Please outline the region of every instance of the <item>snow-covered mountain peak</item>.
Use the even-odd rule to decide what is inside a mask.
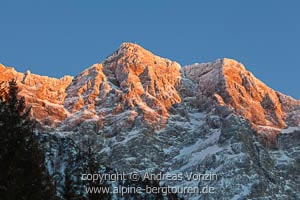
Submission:
[[[27,73],[18,73],[12,68],[1,67],[2,72],[1,80],[6,81],[15,77],[26,90],[22,93],[30,99],[42,99],[45,105],[41,106],[34,104],[39,110],[43,109],[48,116],[47,120],[38,118],[46,116],[37,114],[33,115],[43,124],[56,125],[61,123],[71,128],[88,119],[92,120],[116,118],[117,115],[130,119],[130,124],[135,123],[137,119],[140,123],[145,123],[156,129],[167,123],[174,106],[185,104],[198,108],[205,107],[207,112],[214,111],[219,106],[223,106],[249,120],[255,128],[273,127],[276,131],[289,125],[294,125],[298,123],[298,118],[288,116],[299,106],[299,102],[272,89],[256,78],[240,63],[232,59],[224,58],[208,63],[198,63],[180,68],[179,64],[168,59],[157,56],[137,44],[125,42],[115,52],[101,63],[91,66],[73,78],[68,76],[59,80]],[[41,90],[42,87],[47,92],[33,92],[33,90]],[[59,90],[57,99],[54,93]],[[56,108],[57,112],[52,112],[53,108]]]
[[[182,194],[187,199],[256,199],[260,197],[287,199],[287,195],[293,194],[295,199],[299,199],[299,180],[295,179],[299,173],[299,142],[300,102],[292,98],[275,91],[256,78],[239,62],[226,58],[207,63],[198,63],[180,68],[179,63],[157,56],[138,45],[124,42],[115,52],[101,63],[94,64],[73,78],[68,76],[58,79],[40,76],[30,73],[20,73],[13,69],[0,65],[0,81],[6,83],[12,79],[16,79],[27,104],[32,107],[32,118],[38,122],[37,132],[45,151],[49,173],[56,181],[59,194],[66,185],[64,172],[70,169],[70,174],[83,167],[77,161],[79,151],[83,152],[91,147],[100,163],[118,171],[131,172],[160,172],[168,174],[189,173],[218,173],[218,180],[204,182],[199,180],[165,181],[161,183],[168,186],[185,187],[198,187],[206,185],[215,187],[223,193],[208,194]],[[279,151],[268,151],[269,147],[277,147]],[[284,127],[291,127],[284,130],[283,134],[279,134]]]
[[[180,103],[181,99],[175,87],[179,85],[181,76],[179,64],[170,60],[156,56],[138,45],[130,43],[123,43],[119,49],[117,50],[102,63],[94,65],[78,75],[66,90],[67,96],[64,105],[73,116],[80,116],[78,123],[85,118],[77,114],[87,110],[91,112],[88,116],[92,116],[97,119],[99,116],[108,119],[110,115],[112,119],[117,115],[123,115],[133,120],[132,124],[135,120],[139,120],[153,127],[159,127],[165,124],[169,114],[168,110],[173,104]]]
[[[299,107],[299,102],[276,91],[269,87],[257,78],[240,63],[231,59],[224,58],[208,63],[198,63],[188,66],[183,67],[182,72],[183,76],[194,83],[195,93],[198,99],[211,102],[216,101],[218,105],[232,109],[236,113],[247,119],[259,130],[264,129],[268,127],[268,133],[273,132],[275,135],[279,133],[278,128],[282,128],[292,124],[298,123],[299,119],[295,120],[288,117],[291,112]],[[206,106],[210,111],[213,107]],[[275,129],[270,129],[271,126]]]

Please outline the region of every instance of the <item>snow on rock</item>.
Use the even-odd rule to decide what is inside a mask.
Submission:
[[[182,196],[187,199],[280,199],[292,194],[295,199],[299,198],[299,149],[300,143],[298,127],[300,123],[300,102],[273,90],[256,78],[239,62],[229,59],[220,59],[210,63],[198,63],[180,68],[178,63],[159,57],[135,44],[125,42],[115,52],[101,63],[91,66],[73,78],[68,76],[58,79],[40,76],[28,72],[20,73],[11,68],[0,65],[0,81],[6,82],[15,77],[21,89],[20,95],[24,96],[28,105],[32,106],[32,118],[40,123],[38,130],[46,149],[46,165],[50,174],[58,183],[58,192],[62,192],[64,181],[64,170],[66,166],[76,169],[76,158],[79,151],[85,152],[89,146],[97,153],[97,158],[104,165],[120,171],[131,172],[159,171],[165,173],[217,173],[219,178],[204,183],[200,181],[164,181],[166,185],[181,187],[186,186],[214,186],[218,191],[214,194],[187,194]]]
[[[273,90],[257,79],[250,72],[246,70],[244,66],[236,61],[224,58],[211,63],[197,64],[184,67],[183,70],[184,76],[192,80],[196,83],[197,94],[199,97],[204,96],[214,98],[221,105],[225,104],[227,106],[234,109],[239,114],[250,120],[255,125],[267,125],[275,127],[282,128],[286,126],[285,117],[286,119],[286,112],[290,112],[290,110],[295,110],[295,106],[299,106],[299,102],[289,97],[283,95]],[[283,99],[287,99],[284,102]]]
[[[224,106],[233,110],[237,114],[249,120],[258,133],[262,135],[263,140],[273,140],[280,133],[280,129],[293,124],[299,123],[299,114],[295,115],[294,113],[299,110],[300,102],[273,90],[256,78],[240,63],[234,60],[224,58],[211,63],[195,64],[190,66],[186,66],[182,69],[184,78],[192,80],[195,85],[195,94],[201,103],[205,105],[204,108],[209,110],[214,109],[213,104],[207,105],[206,102],[216,102],[220,107]],[[264,127],[271,127],[271,129],[267,129]]]
[[[0,64],[0,82],[2,81],[7,82],[13,79],[16,79],[21,91],[20,95],[25,97],[26,104],[32,107],[31,114],[32,118],[44,126],[50,126],[54,127],[69,115],[62,105],[64,101],[66,95],[65,91],[66,87],[70,84],[73,78],[69,76],[65,76],[60,79],[52,78],[45,76],[41,76],[32,74],[28,71],[25,73],[21,73],[17,72],[14,68],[6,67]],[[42,128],[42,126],[39,127]]]
[[[296,131],[300,131],[300,127],[289,127],[285,129],[283,129],[282,128],[281,133],[284,134],[292,133]]]

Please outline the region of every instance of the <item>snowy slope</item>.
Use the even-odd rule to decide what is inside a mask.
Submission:
[[[28,105],[33,107],[32,118],[39,122],[38,130],[47,158],[46,164],[52,177],[57,181],[58,193],[63,193],[65,168],[71,167],[76,174],[84,166],[84,162],[76,165],[78,152],[86,152],[90,146],[97,155],[97,159],[105,166],[120,171],[145,173],[146,171],[168,173],[213,173],[218,175],[218,179],[204,182],[199,180],[163,181],[165,185],[180,187],[215,187],[217,192],[213,194],[183,194],[184,199],[299,199],[299,146],[300,102],[290,97],[275,91],[256,78],[239,62],[229,59],[220,59],[210,63],[197,63],[189,66],[181,67],[178,63],[159,57],[135,44],[125,43],[102,63],[91,66],[75,77],[65,77],[61,79],[54,79],[26,73],[18,73],[13,69],[1,66],[0,80],[7,81],[13,78],[17,79],[21,89],[21,95],[25,96]]]

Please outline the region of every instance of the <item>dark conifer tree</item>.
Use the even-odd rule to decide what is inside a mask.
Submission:
[[[56,199],[55,194],[55,190],[44,164],[44,154],[39,148],[36,137],[33,131],[33,124],[29,119],[30,108],[26,110],[25,99],[18,97],[19,89],[15,80],[9,82],[8,87],[3,87],[6,83],[1,83],[0,98],[0,200],[49,200]]]
[[[65,200],[72,200],[79,199],[76,196],[73,186],[74,186],[74,182],[72,178],[72,174],[70,174],[70,170],[66,168],[64,171],[65,179],[64,192],[63,196]]]
[[[91,200],[97,200],[101,199],[102,200],[111,200],[111,194],[107,192],[103,192],[105,191],[104,188],[110,189],[110,187],[107,181],[99,182],[98,181],[92,182],[92,181],[88,183],[88,187],[93,188],[91,187],[98,188],[103,188],[102,192],[98,193],[92,193],[88,194],[88,199]],[[98,174],[99,172],[100,167],[100,163],[96,160],[95,155],[90,145],[87,153],[88,165],[87,167],[90,174]]]

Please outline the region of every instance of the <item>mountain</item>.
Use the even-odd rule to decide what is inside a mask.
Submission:
[[[65,91],[67,86],[71,83],[73,78],[69,76],[65,76],[61,79],[51,78],[45,76],[41,76],[33,74],[28,71],[24,73],[17,72],[14,68],[4,66],[0,64],[0,82],[7,82],[12,79],[16,79],[18,82],[21,90],[20,95],[24,96],[26,100],[26,103],[32,107],[31,117],[36,120],[41,124],[46,125],[50,125],[54,126],[56,123],[60,122],[67,117],[67,113],[62,105],[64,101],[66,93]]]
[[[104,165],[119,171],[144,173],[148,171],[174,174],[183,173],[211,173],[219,175],[217,180],[201,181],[197,180],[163,181],[165,185],[177,187],[194,187],[210,186],[216,189],[215,194],[181,194],[186,199],[263,199],[300,199],[299,155],[300,149],[300,101],[275,91],[259,80],[239,62],[226,58],[207,63],[198,63],[182,67],[178,63],[155,55],[136,44],[124,43],[101,63],[95,64],[74,77],[66,76],[60,79],[51,78],[32,74],[30,72],[20,73],[11,68],[0,65],[0,81],[6,82],[13,78],[17,79],[21,90],[20,95],[25,97],[27,105],[32,107],[31,117],[39,123],[37,130],[45,147],[46,162],[50,175],[63,177],[63,171],[67,166],[76,167],[75,156],[79,150],[85,151],[91,146],[96,154],[97,160]],[[62,191],[64,179],[60,177],[58,185],[58,192]]]

